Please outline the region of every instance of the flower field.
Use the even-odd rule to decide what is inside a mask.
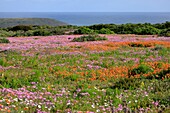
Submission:
[[[76,37],[80,37],[82,35],[61,35],[59,36],[48,36],[18,37],[9,37],[8,39],[10,43],[0,43],[0,113],[78,113],[157,113],[170,113],[170,37],[160,37],[148,35],[100,35],[109,39],[103,41],[75,42],[71,41]]]

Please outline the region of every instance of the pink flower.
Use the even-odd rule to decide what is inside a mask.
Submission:
[[[119,104],[117,109],[118,111],[122,111],[123,110],[123,106],[120,104]]]

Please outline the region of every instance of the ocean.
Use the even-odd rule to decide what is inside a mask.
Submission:
[[[170,21],[170,12],[116,12],[118,13],[114,12],[0,12],[0,18],[50,18],[62,21],[72,25],[83,26],[91,25],[96,24],[116,24],[135,23],[153,23],[151,24],[158,23],[162,23],[168,21]]]

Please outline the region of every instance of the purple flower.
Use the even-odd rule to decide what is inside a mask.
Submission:
[[[117,109],[118,111],[122,111],[123,110],[123,106],[120,104],[119,104]]]
[[[156,102],[152,102],[152,103],[154,106],[158,106],[159,104],[159,102],[157,100]]]

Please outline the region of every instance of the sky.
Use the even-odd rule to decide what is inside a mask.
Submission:
[[[170,12],[170,0],[0,0],[0,12]]]

